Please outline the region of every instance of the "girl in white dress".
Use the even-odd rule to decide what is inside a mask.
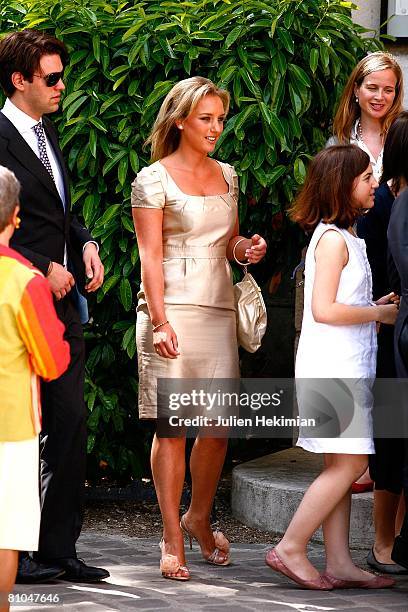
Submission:
[[[349,551],[349,529],[351,485],[367,468],[367,454],[373,453],[370,380],[375,376],[376,342],[376,322],[395,323],[397,307],[391,294],[373,303],[371,293],[371,274],[365,251],[365,242],[356,236],[353,226],[358,215],[373,206],[376,183],[368,154],[354,145],[337,145],[321,151],[311,163],[305,184],[291,210],[291,217],[307,231],[313,231],[306,259],[305,274],[305,299],[302,329],[296,361],[296,376],[299,383],[322,377],[322,390],[328,379],[359,379],[362,383],[363,395],[354,396],[353,416],[350,428],[338,438],[299,438],[298,444],[307,450],[324,454],[325,468],[308,489],[284,536],[278,545],[267,553],[266,563],[305,588],[328,590],[335,588],[382,588],[394,585],[393,579],[369,574],[354,565]],[[326,571],[322,576],[307,558],[307,545],[313,534],[322,524],[326,553]],[[300,417],[305,416],[306,406],[302,392],[298,397]]]

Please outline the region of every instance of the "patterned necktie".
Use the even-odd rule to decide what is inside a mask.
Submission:
[[[40,122],[33,126],[33,129],[37,137],[38,143],[39,154],[39,158],[42,163],[48,172],[55,183],[55,181],[52,169],[47,152],[46,148],[46,144],[45,135],[43,127],[42,122]]]

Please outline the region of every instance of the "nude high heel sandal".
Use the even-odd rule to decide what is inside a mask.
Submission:
[[[160,569],[164,578],[180,581],[185,581],[190,580],[190,576],[188,568],[186,566],[182,566],[179,561],[177,556],[165,552],[165,543],[162,537],[159,545],[161,552]],[[189,575],[176,575],[179,571],[185,572]]]
[[[230,552],[229,554],[230,545],[228,540],[220,530],[214,530],[213,534],[215,545],[214,551],[207,557],[202,553],[205,560],[210,564],[220,566],[226,566],[231,563]],[[190,531],[186,524],[184,515],[180,521],[180,526],[184,534],[188,537],[190,545],[190,551],[192,548],[192,542],[195,538],[199,544],[202,552],[202,548],[200,543],[196,536]],[[221,562],[217,560],[220,553],[226,558]]]

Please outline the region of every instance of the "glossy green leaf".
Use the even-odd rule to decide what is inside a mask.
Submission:
[[[225,40],[223,34],[213,31],[198,31],[191,33],[191,39],[202,40],[221,41]]]
[[[173,59],[176,59],[177,57],[172,48],[167,38],[163,37],[165,38],[159,37],[158,41],[163,50],[167,56]]]
[[[103,214],[98,220],[97,225],[105,225],[111,221],[120,211],[120,204],[112,204],[112,205],[108,207],[106,211]]]
[[[121,280],[119,292],[121,302],[126,312],[130,310],[132,306],[132,291],[129,279],[125,278]]]
[[[93,53],[95,58],[99,63],[100,61],[100,38],[98,34],[95,34],[92,38]]]
[[[310,69],[311,69],[313,73],[315,73],[318,65],[319,55],[319,50],[315,48],[310,49],[309,60]]]
[[[67,120],[69,120],[88,98],[88,95],[84,95],[70,104],[67,110],[66,115]]]
[[[325,69],[328,67],[330,60],[329,53],[327,47],[324,45],[320,45],[319,50],[319,52],[322,64]]]
[[[120,86],[126,79],[128,76],[128,74],[124,74],[118,78],[115,82],[112,88],[112,91],[116,91]]]
[[[288,86],[291,101],[294,112],[295,111],[296,115],[299,115],[302,109],[302,101],[300,97],[294,89],[290,83]]]
[[[123,34],[122,38],[122,42],[125,42],[133,36],[142,28],[145,26],[147,21],[155,18],[155,16],[151,16],[150,19],[148,18],[141,20],[130,28]]]
[[[289,63],[288,67],[291,74],[299,83],[302,86],[306,87],[310,87],[311,83],[310,79],[306,72],[301,67],[291,63]]]
[[[299,156],[295,161],[294,166],[294,176],[297,183],[301,185],[304,181],[306,176],[306,169],[305,165],[303,161]]]
[[[125,216],[123,216],[121,220],[123,227],[133,234],[134,232],[134,228],[133,223],[129,217]]]
[[[62,105],[62,109],[64,110],[70,106],[74,101],[84,94],[84,90],[77,90],[66,96],[63,101]]]
[[[237,26],[231,30],[227,36],[225,40],[224,46],[227,49],[232,46],[235,42],[240,36],[243,31],[243,27],[241,26]]]
[[[258,109],[257,105],[253,104],[248,106],[242,111],[238,115],[235,122],[234,127],[235,133],[242,129],[251,116],[254,116],[258,114]]]
[[[89,134],[89,144],[91,155],[95,158],[96,158],[97,148],[97,135],[95,130],[93,129],[92,128]]]
[[[240,74],[242,78],[242,79],[248,88],[251,93],[259,100],[262,98],[262,93],[260,88],[258,84],[254,81],[249,73],[246,68],[241,68],[240,70]]]
[[[277,29],[277,35],[282,45],[283,49],[287,50],[291,54],[295,53],[294,52],[294,42],[292,37],[288,30],[285,29],[285,28],[279,27]]]
[[[89,117],[89,122],[97,128],[97,129],[102,131],[106,133],[108,131],[107,128],[102,120],[96,117]]]
[[[137,151],[132,149],[129,154],[129,159],[132,170],[136,175],[139,170],[140,165],[139,158],[137,152]]]
[[[278,181],[281,177],[287,173],[287,167],[283,165],[277,165],[272,171],[267,173],[267,180],[268,186],[271,186]]]
[[[261,168],[257,168],[251,167],[251,171],[255,178],[262,187],[266,187],[268,183],[268,179],[266,174],[264,170]]]
[[[123,186],[128,178],[127,173],[128,173],[128,169],[129,161],[127,156],[124,156],[120,161],[118,167],[118,179],[119,183]]]
[[[283,128],[282,124],[278,116],[272,111],[270,113],[270,119],[269,124],[272,130],[276,136],[280,141],[284,141],[285,139],[285,132]]]
[[[188,75],[190,75],[192,66],[192,59],[186,54],[183,59],[183,67],[185,71]]]
[[[122,347],[125,351],[131,342],[132,344],[132,339],[136,334],[135,327],[134,325],[130,327],[129,327],[123,336]]]
[[[109,277],[104,283],[102,287],[102,290],[105,295],[120,281],[120,276],[121,275],[117,274]]]
[[[93,67],[89,68],[82,73],[81,74],[76,80],[74,86],[75,89],[79,89],[83,84],[87,84],[91,78],[93,78],[97,73],[99,68]]]
[[[106,161],[102,169],[102,175],[105,176],[114,166],[118,164],[121,159],[128,153],[125,149],[121,149],[123,150],[119,150],[114,156]]]
[[[143,108],[147,108],[151,106],[156,102],[165,96],[170,90],[173,85],[172,81],[165,81],[156,83],[154,88],[152,92],[148,95],[143,104]]]
[[[111,96],[104,102],[102,104],[100,108],[100,114],[102,114],[109,108],[113,105],[117,105],[116,104],[123,96],[123,94],[119,93],[112,96]]]

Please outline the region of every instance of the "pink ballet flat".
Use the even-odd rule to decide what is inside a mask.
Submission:
[[[329,580],[322,575],[315,579],[311,580],[306,580],[297,575],[284,564],[274,547],[267,552],[265,559],[266,564],[274,570],[284,575],[292,580],[300,586],[306,589],[315,590],[326,590],[324,591],[332,590],[333,586]]]
[[[396,581],[391,578],[379,575],[372,575],[372,578],[361,580],[354,580],[342,579],[334,577],[326,573],[322,575],[330,582],[334,589],[351,589],[355,588],[360,589],[376,589],[389,588],[395,585]]]

